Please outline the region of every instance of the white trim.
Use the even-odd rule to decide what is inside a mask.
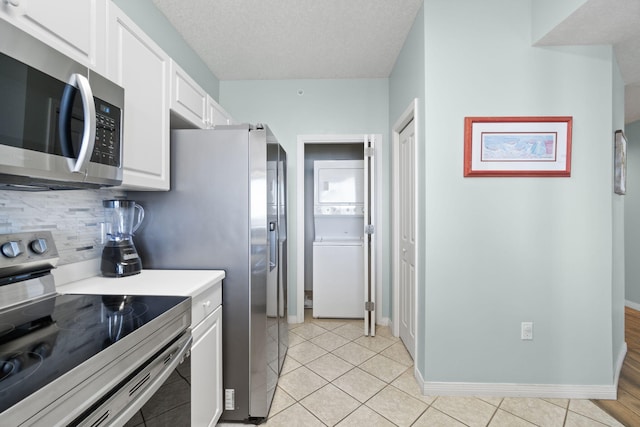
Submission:
[[[386,317],[380,317],[376,319],[376,325],[381,326],[387,326],[391,325],[391,321],[390,318]]]
[[[304,323],[304,261],[305,257],[304,242],[304,170],[305,144],[311,144],[364,143],[364,134],[312,134],[297,136],[296,190],[296,263],[297,269],[296,276],[297,290],[296,295],[297,303],[296,320],[289,323]],[[384,223],[384,213],[382,209],[382,185],[377,185],[375,189],[375,216],[377,223],[374,235],[376,260],[376,299],[381,306],[383,301],[382,296],[382,252],[381,248],[382,242],[381,230]],[[384,142],[381,134],[372,134],[377,142],[375,149],[375,158],[376,182],[381,183],[380,175],[382,170],[382,157]],[[380,323],[382,319],[382,310],[376,310],[376,323]]]
[[[625,300],[625,306],[631,308],[635,310],[640,311],[640,304],[627,300]]]
[[[621,350],[618,355],[618,357],[615,374],[614,377],[614,384],[617,390],[617,388],[619,381],[621,370],[623,367],[624,360],[626,356],[627,352],[627,343],[623,342]]]
[[[295,315],[294,315],[289,314],[288,317],[288,324],[292,324],[303,323],[304,319],[304,315],[303,314],[302,321],[303,322],[299,321],[297,314]]]
[[[419,385],[423,395],[432,396],[463,396],[486,397],[516,397],[549,398],[590,399],[600,399],[615,400],[617,396],[617,385],[577,385],[555,384],[519,384],[501,383],[423,382],[418,381]],[[419,372],[414,374],[419,378]]]
[[[418,97],[414,99],[393,125],[392,132],[393,143],[392,152],[392,224],[391,244],[392,252],[391,256],[393,308],[391,321],[393,336],[399,336],[399,270],[398,265],[399,249],[396,237],[399,232],[399,224],[397,219],[396,210],[399,203],[398,192],[398,165],[399,151],[398,151],[400,132],[413,120],[416,148],[414,161],[416,175],[419,170],[418,153],[419,130],[418,121]],[[414,294],[416,298],[414,310],[415,338],[413,356],[416,361],[419,355],[418,340],[420,327],[417,316],[418,281],[420,264],[418,238],[421,232],[421,227],[418,219],[419,199],[419,188],[417,174],[414,183],[415,229],[416,237],[414,282],[416,287]]]
[[[625,341],[617,361],[616,372],[613,385],[577,385],[555,384],[522,384],[500,383],[474,383],[452,382],[426,382],[420,372],[414,364],[414,376],[423,395],[428,396],[463,396],[486,397],[528,397],[551,398],[590,399],[599,399],[616,400],[620,373],[627,350],[627,345]]]

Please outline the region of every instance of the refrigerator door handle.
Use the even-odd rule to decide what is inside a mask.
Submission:
[[[272,271],[277,265],[277,244],[278,240],[277,235],[277,226],[276,222],[272,221],[269,224],[269,267],[269,271]]]

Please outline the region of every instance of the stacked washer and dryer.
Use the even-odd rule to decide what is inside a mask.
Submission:
[[[314,218],[315,236],[313,244],[313,318],[363,318],[364,314],[364,162],[360,160],[316,160],[314,164]]]

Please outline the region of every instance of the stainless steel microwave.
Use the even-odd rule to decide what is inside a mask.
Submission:
[[[122,180],[122,133],[124,102],[124,89],[18,29],[0,18],[0,189],[17,189],[22,190],[92,188],[121,185]]]

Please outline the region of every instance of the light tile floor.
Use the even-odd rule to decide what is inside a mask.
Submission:
[[[290,346],[267,421],[264,425],[268,427],[315,426],[417,426],[472,427],[479,426],[502,427],[551,426],[586,427],[623,426],[588,400],[517,398],[500,398],[425,396],[421,394],[413,373],[413,362],[401,341],[392,336],[388,327],[378,327],[376,337],[363,337],[362,321],[314,319],[308,313],[304,323],[290,325]],[[238,424],[218,424],[218,426],[238,426]]]

